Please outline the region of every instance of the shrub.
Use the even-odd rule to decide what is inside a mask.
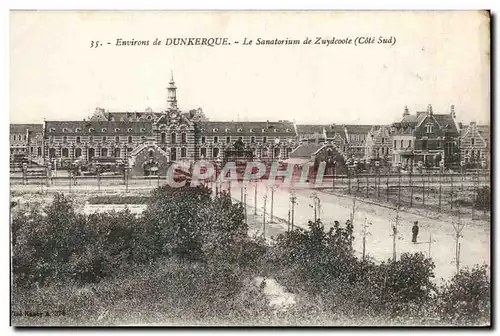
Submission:
[[[482,325],[490,323],[491,307],[491,292],[489,276],[489,271],[487,266],[476,266],[471,269],[467,268],[463,269],[450,280],[442,286],[439,298],[439,312],[441,317],[445,322],[453,324],[470,325]]]

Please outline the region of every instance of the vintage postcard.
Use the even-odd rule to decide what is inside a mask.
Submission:
[[[491,326],[491,243],[490,13],[486,11],[10,11],[10,134],[11,326]]]

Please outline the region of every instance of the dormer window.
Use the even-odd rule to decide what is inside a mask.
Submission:
[[[93,128],[89,128],[89,132],[93,132],[96,130]]]
[[[255,131],[252,127],[249,131],[252,133],[255,132]]]
[[[141,128],[140,130],[141,132],[145,132],[145,128]]]
[[[55,128],[50,128],[49,131],[51,133],[55,132]]]
[[[128,128],[128,132],[132,132],[132,128]]]
[[[278,132],[279,131],[276,127],[274,130],[274,132]]]
[[[230,130],[231,129],[227,128],[225,130],[226,133],[230,132]]]
[[[77,128],[76,127],[75,132],[81,132],[81,128]]]
[[[243,129],[239,128],[238,127],[237,132],[242,132],[242,130]]]
[[[214,127],[213,132],[217,132],[218,130],[219,129],[215,128]]]
[[[148,116],[147,119],[150,120],[153,118],[150,116]]]
[[[264,129],[262,129],[262,133],[265,133],[267,131]]]
[[[120,128],[115,128],[114,132],[115,130],[115,134],[116,133],[120,132]]]
[[[288,128],[287,127],[286,132],[290,132],[290,129]]]
[[[66,127],[65,129],[64,127],[62,130],[63,133],[66,133],[67,131]]]
[[[107,128],[102,128],[101,131],[102,132],[104,133],[107,132]]]

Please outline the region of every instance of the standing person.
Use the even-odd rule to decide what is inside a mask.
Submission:
[[[415,243],[417,242],[417,238],[419,231],[418,221],[415,221],[413,226],[412,229],[412,242]]]

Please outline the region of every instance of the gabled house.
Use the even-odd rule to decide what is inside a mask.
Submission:
[[[488,165],[490,161],[490,129],[489,125],[477,125],[476,122],[471,122],[467,127],[462,130],[462,134],[460,140],[460,155],[464,164],[481,165]]]
[[[453,104],[449,114],[434,114],[432,107],[429,103],[426,112],[418,112],[412,115],[406,106],[401,121],[393,123],[392,127],[393,153],[393,165],[400,165],[404,166],[421,163],[427,167],[439,167],[442,160],[445,168],[449,168],[459,164],[459,126],[456,121],[456,117]]]

